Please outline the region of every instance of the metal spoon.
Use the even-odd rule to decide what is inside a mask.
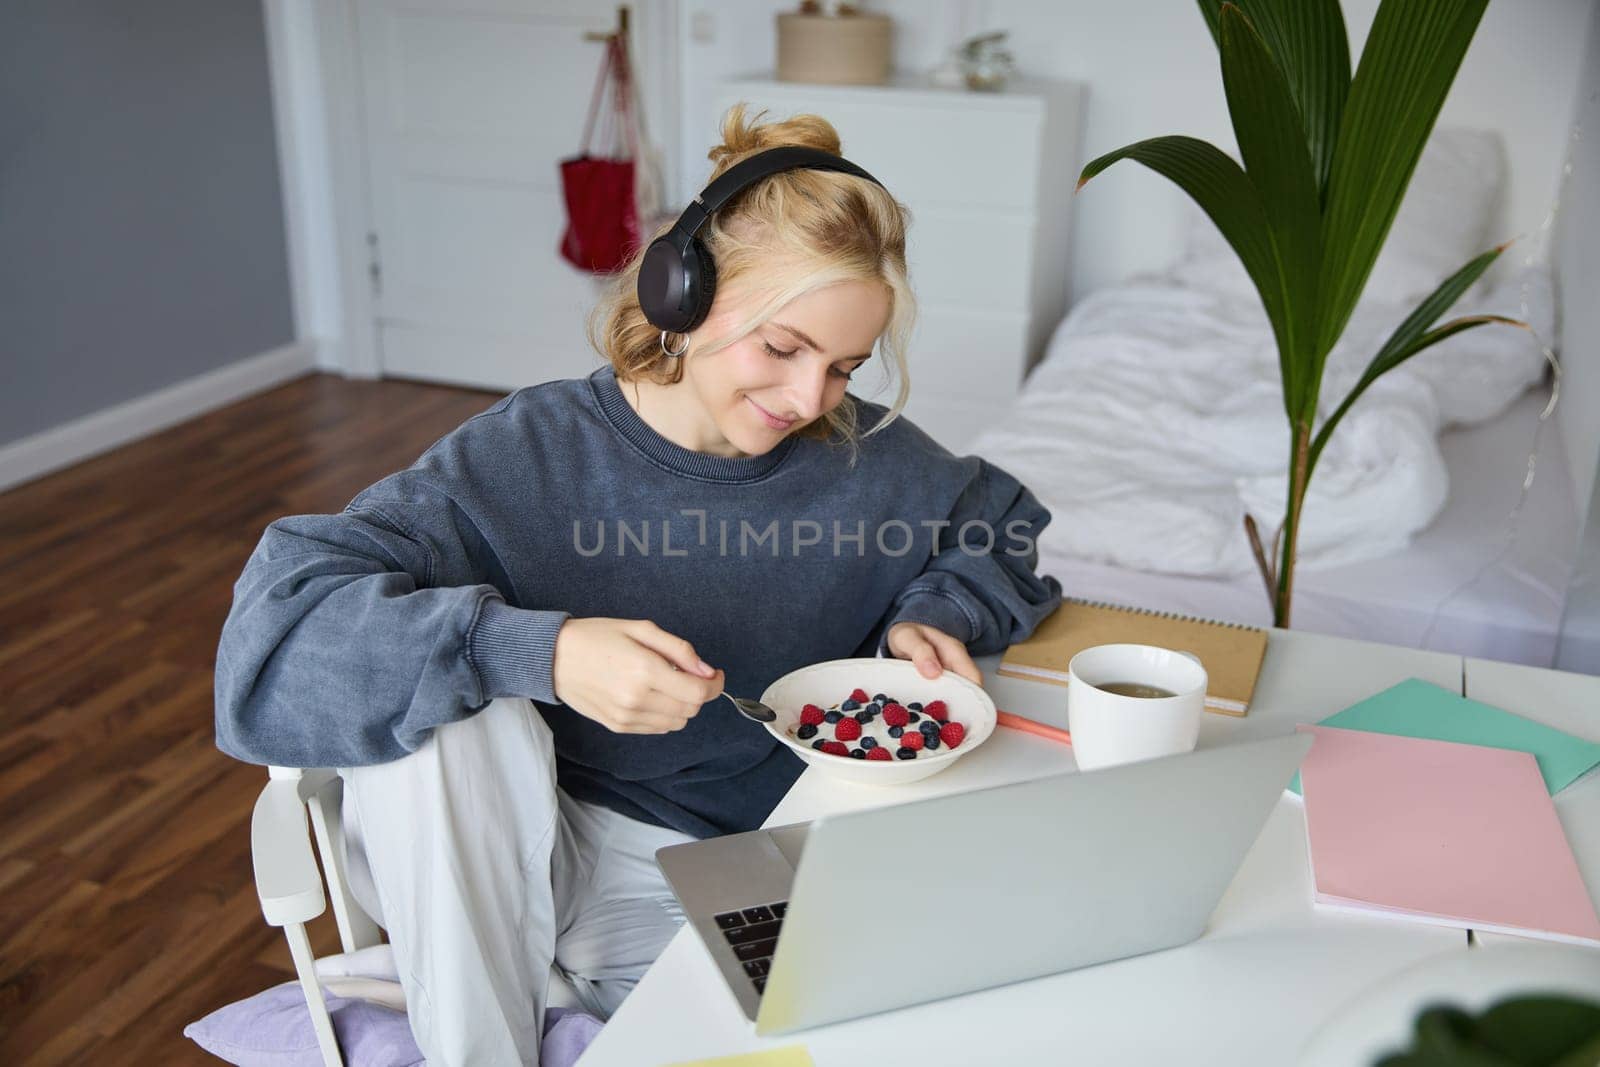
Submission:
[[[765,723],[775,721],[777,716],[773,710],[759,701],[732,696],[724,691],[720,695],[728,698],[738,709],[742,714],[753,721]]]

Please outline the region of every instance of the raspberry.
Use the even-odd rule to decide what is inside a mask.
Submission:
[[[965,734],[964,727],[958,722],[947,722],[941,729],[939,735],[943,743],[952,749],[960,746]]]
[[[825,711],[817,705],[808,703],[803,706],[800,716],[800,723],[806,725],[817,725],[823,723]]]
[[[906,731],[900,739],[902,746],[913,751],[917,751],[923,749],[926,740],[920,732],[912,731]]]
[[[888,749],[884,747],[875,747],[866,750],[865,759],[871,761],[890,761],[892,757]]]
[[[821,748],[822,752],[838,756],[848,756],[849,750],[842,742],[836,741],[825,741]]]
[[[852,718],[845,718],[835,724],[835,738],[841,742],[857,740],[862,734],[862,727],[861,723]]]
[[[885,723],[891,726],[906,726],[909,721],[909,711],[899,704],[891,703],[884,706],[882,712]]]
[[[849,699],[856,701],[859,704],[866,704],[869,700],[869,696],[864,689],[856,688],[851,693]]]
[[[948,722],[949,714],[946,703],[941,700],[936,700],[929,703],[922,709],[923,713],[941,722]]]

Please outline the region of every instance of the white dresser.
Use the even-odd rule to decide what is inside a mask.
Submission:
[[[910,350],[911,392],[905,414],[959,455],[984,427],[1004,414],[1068,306],[1069,220],[1078,170],[1082,93],[1078,83],[1049,79],[1015,78],[1004,93],[985,93],[932,86],[924,76],[900,76],[883,86],[833,86],[738,77],[718,83],[713,99],[718,117],[739,100],[769,112],[763,122],[809,111],[825,117],[839,130],[843,155],[875,175],[913,214],[908,236],[908,267],[920,310]],[[876,402],[891,403],[897,386],[882,370],[864,368],[853,391]]]

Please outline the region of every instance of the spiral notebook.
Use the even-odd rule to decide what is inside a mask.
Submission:
[[[1237,716],[1246,715],[1266,649],[1267,632],[1259,628],[1125,606],[1066,598],[1058,609],[1040,623],[1028,638],[1007,648],[995,672],[1008,677],[1067,685],[1069,660],[1079,651],[1096,645],[1119,643],[1147,644],[1194,653],[1208,672],[1207,710]]]

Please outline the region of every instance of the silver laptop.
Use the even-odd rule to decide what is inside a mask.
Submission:
[[[1295,734],[1085,773],[1071,773],[661,848],[655,855],[666,878],[757,1034],[779,1034],[1180,945],[1198,937],[1310,745],[1311,734]]]

